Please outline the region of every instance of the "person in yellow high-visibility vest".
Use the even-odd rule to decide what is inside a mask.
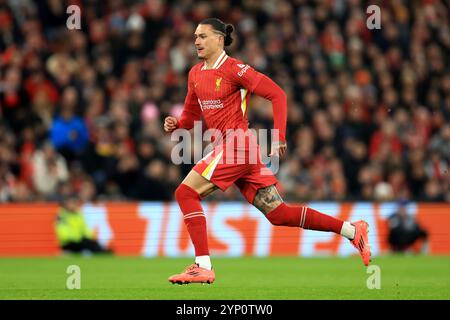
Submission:
[[[73,252],[77,253],[81,252],[104,253],[111,253],[111,250],[104,248],[98,243],[94,237],[93,231],[89,228],[80,210],[80,199],[74,194],[65,196],[61,203],[61,206],[58,213],[56,223],[55,222],[56,233],[61,249],[68,252]]]

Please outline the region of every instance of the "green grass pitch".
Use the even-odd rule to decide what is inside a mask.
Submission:
[[[243,258],[214,258],[213,262],[216,272],[216,282],[211,285],[192,284],[188,285],[172,285],[167,281],[167,277],[182,270],[193,259],[179,258],[134,258],[65,256],[56,258],[0,258],[0,299],[175,299],[180,300],[203,299],[273,299],[277,300],[318,299],[450,299],[450,257],[402,256],[387,256],[375,258],[372,263],[380,267],[381,273],[381,288],[369,290],[366,285],[369,275],[359,257],[341,258],[303,258],[299,257]],[[70,290],[66,288],[66,281],[69,276],[66,272],[68,265],[79,265],[81,272],[81,289]]]

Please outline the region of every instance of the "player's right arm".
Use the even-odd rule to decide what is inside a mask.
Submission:
[[[176,129],[179,128],[187,129],[188,130],[194,127],[194,122],[201,119],[202,112],[196,95],[194,89],[194,83],[191,70],[188,77],[188,92],[185,99],[184,108],[181,115],[180,120],[172,116],[165,117],[164,130],[167,132],[171,132]]]

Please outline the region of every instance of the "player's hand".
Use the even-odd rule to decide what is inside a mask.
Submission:
[[[273,143],[271,147],[271,152],[269,156],[271,157],[274,156],[283,157],[286,152],[287,148],[287,146],[286,142],[280,142],[276,143]]]
[[[178,122],[176,118],[171,116],[169,116],[165,118],[164,126],[164,130],[169,133],[173,131],[177,128],[177,122]]]

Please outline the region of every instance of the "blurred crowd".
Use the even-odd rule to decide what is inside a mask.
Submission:
[[[272,78],[285,90],[288,98],[288,156],[282,160],[278,175],[285,199],[299,201],[328,200],[391,200],[450,201],[450,35],[449,2],[434,0],[401,0],[379,1],[345,0],[308,1],[304,0],[244,0],[240,1],[146,0],[78,0],[0,0],[0,202],[54,200],[64,193],[78,192],[83,201],[112,199],[171,200],[175,189],[193,165],[173,165],[170,156],[174,143],[161,127],[166,115],[180,116],[187,87],[187,72],[197,61],[193,44],[193,33],[198,22],[208,17],[217,17],[236,26],[234,41],[227,54],[241,59]],[[250,126],[254,128],[271,128],[273,124],[270,102],[254,96],[248,109]],[[371,3],[381,7],[381,29],[368,30],[366,9]],[[81,30],[68,30],[66,22],[70,14],[65,11],[73,3],[81,8]],[[233,186],[226,193],[214,192],[211,199],[244,199]]]

